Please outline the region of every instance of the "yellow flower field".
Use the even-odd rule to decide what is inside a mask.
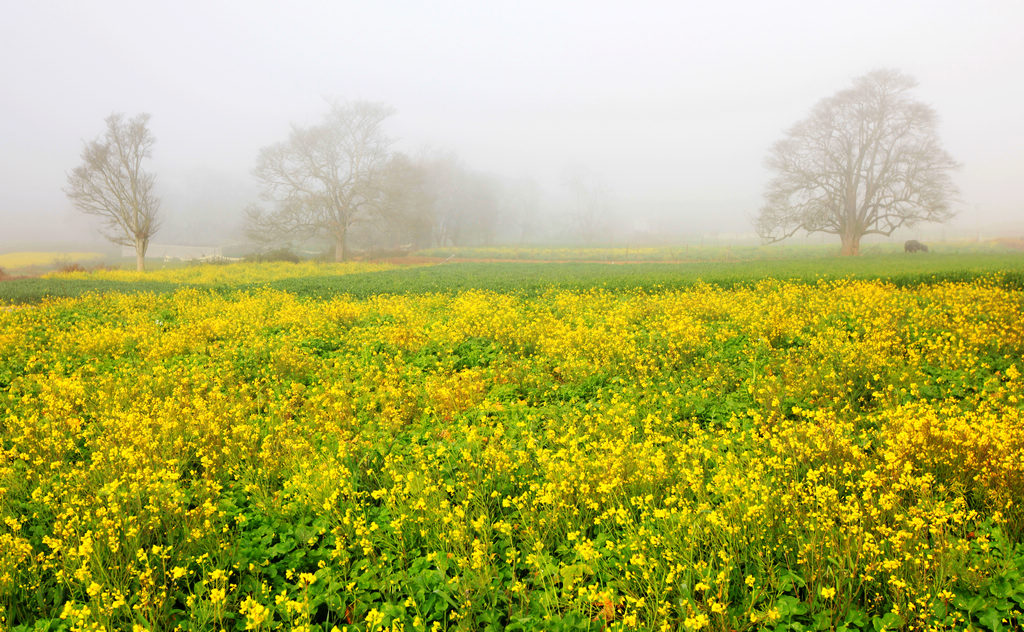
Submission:
[[[43,251],[26,251],[20,252],[0,253],[0,268],[15,269],[33,266],[46,266],[51,265],[58,261],[69,261],[73,262],[101,260],[105,255],[97,252],[65,252]]]
[[[127,282],[146,281],[162,281],[183,284],[208,285],[237,285],[251,283],[264,283],[286,279],[295,279],[318,275],[339,275],[368,273],[391,269],[397,267],[389,264],[354,262],[340,263],[325,263],[306,261],[301,263],[279,262],[254,264],[250,263],[235,263],[220,265],[204,264],[143,271],[120,269],[99,269],[90,271],[56,272],[48,274],[44,278],[59,279],[85,279]]]
[[[88,295],[0,313],[0,615],[7,630],[486,630],[1020,629],[1024,596],[1024,401],[1024,294],[984,282],[898,288],[882,282],[823,282],[811,285],[768,281],[749,288],[650,292],[554,291],[535,297],[484,292],[312,300],[273,290]]]

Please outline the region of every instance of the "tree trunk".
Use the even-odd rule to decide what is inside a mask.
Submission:
[[[142,247],[136,244],[136,251],[137,271],[141,272],[145,270],[145,262],[144,260],[145,256],[144,251]]]
[[[843,256],[855,256],[859,255],[859,242],[862,235],[850,233],[845,233],[840,236],[842,241],[841,254]]]
[[[336,235],[335,262],[343,262],[347,260],[347,249],[346,245],[347,239],[347,227],[340,230]]]

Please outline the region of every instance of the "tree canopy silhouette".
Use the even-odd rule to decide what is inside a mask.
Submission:
[[[277,208],[268,214],[254,209],[249,216],[249,231],[252,236],[274,234],[307,237],[323,234],[335,241],[335,260],[341,261],[347,258],[347,236],[352,225],[370,217],[379,209],[384,191],[384,175],[390,156],[390,141],[383,133],[382,124],[393,112],[392,108],[376,103],[357,101],[346,103],[334,103],[321,124],[308,127],[293,126],[288,140],[263,148],[260,152],[254,174],[264,187],[264,198],[276,203]]]
[[[84,145],[82,152],[82,164],[69,173],[65,193],[80,211],[103,218],[105,224],[102,230],[105,237],[117,244],[135,247],[138,271],[144,270],[144,258],[151,239],[160,226],[159,201],[153,191],[156,176],[143,170],[143,160],[150,157],[155,140],[147,127],[150,115],[145,113],[126,121],[122,115],[115,113],[106,118],[107,129],[103,136]]]
[[[765,191],[765,203],[756,222],[757,233],[768,241],[780,241],[800,231],[832,233],[840,237],[843,255],[859,255],[861,237],[871,234],[890,235],[901,226],[912,226],[920,221],[942,222],[952,218],[951,203],[957,192],[950,174],[957,165],[938,140],[935,110],[910,96],[916,80],[895,70],[877,70],[854,80],[853,86],[819,102],[808,117],[795,125],[773,146],[765,163],[775,174]]]

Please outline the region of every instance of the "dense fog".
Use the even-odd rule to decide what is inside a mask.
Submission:
[[[1015,2],[877,2],[840,4],[795,2],[635,3],[543,2],[492,3],[334,2],[178,2],[15,3],[6,9],[0,34],[0,248],[43,243],[103,243],[94,219],[77,212],[63,191],[86,143],[100,136],[110,113],[149,113],[154,145],[147,167],[154,174],[164,222],[154,241],[184,244],[236,244],[248,241],[246,218],[258,204],[270,208],[255,172],[262,149],[287,141],[293,129],[318,125],[334,103],[366,100],[395,110],[381,123],[393,156],[402,156],[427,180],[434,225],[417,232],[411,219],[396,230],[394,216],[354,226],[351,237],[361,248],[405,245],[675,243],[700,240],[756,239],[753,226],[770,175],[764,162],[772,144],[821,100],[848,86],[853,78],[877,68],[895,68],[918,80],[914,95],[937,111],[939,138],[960,166],[952,176],[959,190],[951,223],[896,235],[953,237],[1024,236],[1024,118],[1019,115],[1024,96],[1023,6]]]

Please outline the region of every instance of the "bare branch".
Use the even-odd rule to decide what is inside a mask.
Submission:
[[[349,228],[379,208],[383,189],[382,175],[390,155],[391,140],[382,132],[382,124],[394,111],[381,104],[357,101],[331,104],[331,109],[320,124],[305,128],[293,125],[288,140],[262,149],[253,173],[263,185],[263,198],[277,206],[272,213],[250,214],[248,231],[251,236],[265,239],[272,235],[302,237],[325,233],[335,240],[337,261],[346,258],[346,239]]]
[[[799,231],[838,233],[843,241],[843,254],[857,254],[861,237],[866,234],[892,234],[896,229],[923,221],[947,221],[952,215],[950,205],[957,192],[949,173],[958,166],[942,147],[937,136],[935,111],[908,95],[917,84],[912,78],[893,70],[878,70],[855,80],[853,86],[817,103],[809,117],[793,126],[771,149],[765,165],[777,173],[765,188],[765,204],[756,222],[757,233],[770,242],[786,239]]]
[[[101,231],[107,239],[120,245],[132,246],[136,249],[138,270],[144,269],[144,257],[150,241],[160,226],[159,199],[154,195],[155,176],[142,169],[143,160],[150,157],[154,140],[147,127],[150,115],[143,113],[125,122],[123,115],[115,113],[106,118],[107,129],[102,137],[84,144],[81,156],[82,164],[68,173],[68,183],[64,191],[75,206],[84,213],[100,217],[103,221]]]

